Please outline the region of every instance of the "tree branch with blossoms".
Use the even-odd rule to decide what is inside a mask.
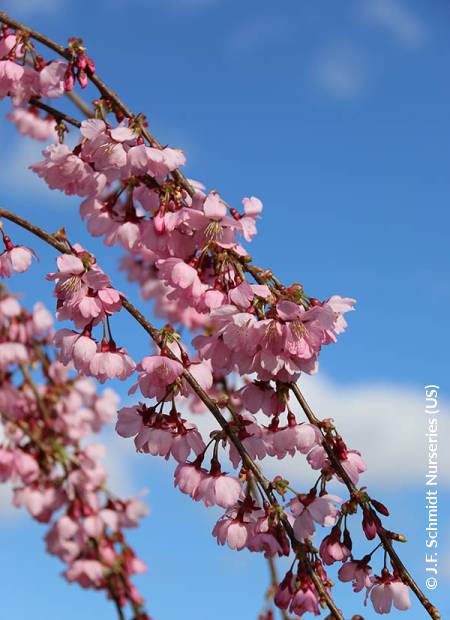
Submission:
[[[52,361],[47,352],[53,337],[53,319],[43,305],[38,303],[30,314],[21,306],[16,298],[2,287],[0,294],[0,416],[5,434],[0,446],[0,480],[13,482],[13,501],[16,507],[25,507],[36,521],[50,525],[45,538],[48,552],[60,558],[66,565],[65,578],[86,588],[104,590],[115,605],[119,619],[125,620],[124,608],[129,603],[133,620],[150,620],[143,607],[143,600],[129,578],[146,569],[126,541],[124,528],[135,527],[148,510],[138,499],[121,499],[112,495],[105,487],[107,476],[98,459],[105,452],[102,444],[81,445],[80,440],[100,431],[104,424],[111,419],[118,402],[116,394],[109,389],[99,396],[92,380],[76,377],[58,361]],[[43,377],[37,384],[30,371]],[[23,379],[15,378],[18,369]]]
[[[202,386],[183,364],[189,368],[190,363],[184,350],[181,350],[182,360],[170,349],[164,341],[167,335],[163,330],[159,330],[152,325],[132,303],[122,297],[121,303],[131,316],[144,328],[164,354],[178,365],[179,374],[186,382],[211,412],[241,457],[243,464],[255,478],[264,492],[273,508],[277,511],[280,507],[274,494],[271,483],[264,476],[239,439],[234,433],[229,423],[223,415],[217,405],[204,390]],[[77,250],[67,241],[63,242],[56,239],[54,235],[48,233],[39,227],[16,215],[0,208],[0,217],[10,220],[42,239],[64,254],[68,254],[74,257],[78,256]],[[328,582],[318,575],[304,550],[299,549],[298,553],[307,567],[307,573],[313,582],[317,590],[335,618],[344,620],[324,586]],[[294,549],[299,546],[290,523],[283,513],[279,517],[280,522],[286,530]],[[85,265],[95,265],[95,259],[82,250]],[[127,375],[133,369],[125,352],[127,368],[120,371]],[[102,341],[102,346],[108,354],[111,350],[110,345]],[[86,372],[82,362],[80,368],[78,362],[74,360],[76,369]],[[248,494],[249,506],[253,510],[253,502]],[[239,492],[239,496],[241,490],[239,485],[235,486]],[[113,349],[115,355],[117,350],[114,343]],[[73,269],[73,263],[69,263],[69,268]],[[73,335],[69,334],[69,338],[73,339]],[[59,265],[64,265],[62,260]],[[62,337],[68,335],[64,333]],[[64,332],[69,330],[60,330]],[[81,341],[80,337],[77,342]]]
[[[10,117],[21,133],[43,140],[57,140],[43,150],[44,160],[30,167],[53,189],[84,198],[79,211],[93,237],[103,237],[107,246],[120,245],[126,253],[121,264],[131,282],[138,282],[143,298],[155,300],[154,313],[169,322],[160,330],[116,289],[88,250],[68,242],[63,229],[52,235],[15,214],[0,209],[0,216],[22,226],[58,250],[57,271],[47,276],[55,285],[58,319],[71,321],[75,329],[61,329],[54,336],[59,362],[100,381],[137,377],[132,393],[139,390],[145,401],[119,410],[116,428],[120,436],[133,437],[138,452],[176,459],[175,486],[197,501],[226,510],[212,531],[219,544],[263,554],[270,559],[293,555],[292,565],[275,591],[274,602],[284,614],[320,613],[320,607],[327,607],[334,618],[344,619],[332,596],[332,584],[324,568],[340,561],[339,580],[352,582],[355,592],[365,589],[378,613],[410,608],[409,587],[432,619],[441,617],[410,575],[392,545],[405,537],[385,529],[380,517],[389,515],[387,508],[356,485],[366,468],[360,453],[347,447],[332,421],[316,418],[296,383],[302,373],[316,373],[321,348],[336,341],[347,325],[343,315],[354,308],[354,300],[333,296],[322,302],[306,294],[300,283],[284,286],[270,270],[256,266],[239,240],[252,241],[263,203],[255,196],[243,198],[243,213],[226,203],[217,191],[207,191],[200,183],[186,178],[179,169],[186,161],[181,150],[163,146],[149,131],[143,114],[134,115],[98,75],[81,39],[70,39],[67,49],[0,12],[4,26],[0,46],[0,98],[9,97],[14,107]],[[113,316],[123,307],[153,339],[155,350],[136,364],[112,336]],[[269,480],[257,462],[269,456],[282,460],[303,453],[310,467],[320,475],[310,491],[298,492],[281,475]],[[60,99],[66,92],[88,117],[91,109],[73,92],[77,82],[81,89],[93,84],[101,97],[93,101],[94,117],[80,122],[41,99]],[[14,244],[2,229],[5,250],[0,256],[0,274],[7,277],[30,268],[33,251]],[[350,527],[359,509],[364,533],[369,542],[377,536],[381,543],[357,560],[353,554]],[[219,425],[206,444],[195,424],[181,415],[186,409],[194,416],[207,409]],[[190,347],[183,344],[174,326],[180,324],[197,333]],[[34,40],[65,59],[47,61],[35,50]],[[69,125],[79,131],[77,145],[71,150],[63,141]],[[350,494],[346,501],[328,492],[329,484],[342,483]],[[374,575],[369,563],[378,551],[385,551],[380,575]],[[317,548],[313,542],[318,525],[332,528]],[[291,394],[298,402],[308,421],[299,423],[292,409]],[[237,475],[222,473],[223,460],[229,460]],[[226,378],[233,377],[234,387],[227,386]],[[208,452],[211,467],[203,465]]]

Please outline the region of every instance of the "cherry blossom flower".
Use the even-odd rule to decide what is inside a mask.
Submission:
[[[192,463],[180,463],[175,470],[174,479],[174,486],[178,487],[180,491],[188,495],[193,499],[197,499],[197,492],[200,484],[207,476],[207,471],[201,467],[197,460]]]
[[[0,60],[0,99],[2,99],[9,94],[13,94],[19,85],[24,75],[25,71],[24,67],[11,60],[7,59],[8,60]]]
[[[115,343],[111,339],[108,343],[104,338],[97,348],[97,352],[93,356],[89,364],[89,373],[103,383],[108,379],[118,378],[124,380],[133,374],[136,365],[124,349],[116,347]]]
[[[340,510],[334,505],[342,502],[341,498],[333,495],[326,494],[321,496],[316,496],[315,490],[307,495],[299,495],[288,503],[295,518],[293,527],[296,538],[301,542],[312,537],[315,532],[315,527],[314,523],[327,526],[334,526]]]
[[[370,578],[371,568],[365,560],[359,561],[355,560],[344,562],[344,564],[339,568],[338,575],[340,581],[345,582],[351,581],[354,592],[360,592],[364,587],[370,589],[372,585],[371,579]]]
[[[376,576],[371,578],[372,586],[370,593],[370,598],[376,612],[380,614],[386,614],[390,612],[393,605],[397,610],[405,611],[411,607],[411,603],[409,597],[409,590],[407,585],[403,583],[400,579],[392,577],[386,569],[383,569],[381,578]]]
[[[116,430],[119,435],[126,437],[134,437],[137,450],[157,456],[162,456],[167,459],[172,455],[179,463],[184,463],[192,451],[198,455],[204,450],[205,444],[196,426],[184,420],[175,412],[169,415],[157,414],[154,408],[141,404],[134,407],[125,407],[118,411],[118,419],[116,425]]]
[[[323,538],[319,549],[322,560],[327,566],[339,561],[345,562],[350,557],[351,551],[351,544],[350,548],[346,545],[346,541],[341,542],[341,529],[337,526],[332,529],[331,533]]]
[[[46,181],[50,189],[58,189],[69,195],[88,196],[97,195],[104,189],[106,182],[106,177],[101,172],[97,172],[87,163],[71,151],[67,145],[61,144],[54,144],[45,148],[42,152],[44,156],[44,160],[30,166],[30,169]]]
[[[240,550],[244,548],[250,539],[254,525],[252,522],[246,522],[241,516],[232,516],[236,513],[230,512],[232,513],[228,513],[217,522],[213,529],[212,534],[216,537],[218,544],[223,545],[226,543],[232,550]]]
[[[56,141],[58,137],[55,127],[56,127],[55,119],[51,117],[43,118],[36,111],[20,108],[16,108],[8,114],[7,118],[15,124],[17,129],[20,134],[28,136],[36,140],[43,141]]]
[[[13,245],[2,229],[1,231],[3,238],[5,249],[0,255],[0,277],[11,277],[14,272],[22,273],[28,270],[32,262],[32,258],[36,256],[33,250],[21,245]]]
[[[73,562],[64,573],[66,579],[70,582],[77,582],[82,588],[98,587],[104,578],[104,569],[102,565],[99,561],[91,559],[81,559]]]
[[[235,505],[240,497],[242,492],[242,485],[238,479],[220,472],[202,477],[196,490],[194,499],[203,501],[206,507],[217,505],[223,508],[229,508]]]
[[[154,355],[143,358],[138,366],[140,373],[138,379],[138,385],[143,395],[149,398],[156,398],[160,401],[169,397],[170,388],[181,375],[184,369],[181,363],[168,357],[158,355]],[[137,388],[134,386],[133,391]]]

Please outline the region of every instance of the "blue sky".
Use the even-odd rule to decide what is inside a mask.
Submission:
[[[285,283],[301,281],[309,293],[322,299],[336,292],[358,298],[357,311],[351,315],[349,331],[322,355],[320,375],[304,383],[320,415],[333,418],[367,458],[370,467],[364,482],[392,507],[391,527],[406,533],[411,542],[402,550],[421,586],[424,580],[424,473],[426,457],[423,385],[435,383],[441,386],[441,438],[450,430],[447,349],[447,310],[450,300],[448,243],[450,184],[450,49],[448,41],[450,12],[445,1],[349,0],[345,3],[284,1],[174,0],[74,2],[51,0],[16,0],[2,3],[9,12],[59,40],[82,35],[101,75],[135,111],[146,111],[152,130],[162,142],[184,148],[188,158],[187,174],[222,192],[228,201],[238,204],[244,195],[259,195],[266,207],[251,249],[256,262],[271,267]],[[133,537],[137,551],[149,564],[149,573],[139,580],[156,620],[175,618],[255,618],[262,602],[267,569],[260,557],[218,549],[210,535],[214,516],[172,489],[171,466],[151,458],[134,456],[126,442],[108,439],[117,484],[130,480],[135,490],[148,486],[152,514]],[[60,562],[43,556],[42,527],[7,511],[0,536],[3,554],[0,576],[8,585],[5,603],[10,618],[24,620],[32,609],[35,620],[61,617],[111,619],[114,611],[97,593],[85,593],[59,579]],[[78,216],[77,201],[49,191],[24,168],[39,157],[39,146],[16,138],[6,120],[0,126],[0,175],[3,205],[53,230],[64,224],[71,237],[94,250],[106,272],[137,302],[137,294],[116,270],[116,253],[90,241]],[[443,526],[450,514],[444,506],[450,482],[450,456],[441,452],[440,586],[433,599],[441,603],[444,617],[450,610],[444,594],[450,575],[450,536]],[[41,246],[34,245],[42,260],[30,273],[12,282],[30,305],[38,298],[52,305],[51,288],[40,276],[53,268],[54,256]],[[137,359],[148,351],[140,331],[123,316],[116,327]],[[340,588],[346,617],[362,609],[362,599]],[[292,479],[302,480],[301,461],[287,470]],[[416,620],[426,617],[417,604],[405,618]],[[20,231],[13,239],[31,243]],[[233,613],[238,600],[243,613]]]

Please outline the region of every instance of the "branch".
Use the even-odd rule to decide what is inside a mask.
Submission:
[[[273,557],[269,556],[267,559],[271,581],[272,598],[279,585],[279,580],[276,563]],[[248,483],[248,487],[251,494],[255,502],[260,506],[257,489],[253,478],[249,478]],[[279,608],[279,610],[282,620],[289,620],[288,612],[284,609]]]
[[[232,432],[217,406],[202,389],[191,374],[185,369],[183,376],[207,407],[238,450],[244,464],[257,478],[270,502],[276,502],[269,483],[247,453],[238,438]],[[410,587],[433,620],[439,620],[440,614],[420,589],[403,564],[394,549],[388,533],[384,529],[379,532],[380,540],[403,581]],[[18,30],[25,32],[31,37],[67,60],[73,59],[71,52],[44,35],[11,18],[4,12],[0,10],[0,21]],[[13,214],[0,209],[0,214],[33,233],[54,247],[60,252],[71,253],[70,248],[58,241],[55,237]],[[113,90],[95,74],[88,73],[88,79],[96,86],[102,97],[110,101],[114,109],[121,112],[126,118],[134,118],[133,114]],[[350,479],[326,440],[323,444],[332,465],[348,489],[352,498],[362,507],[363,502],[355,486]],[[266,284],[270,279],[277,290],[284,290],[283,286],[271,273],[251,264],[251,257],[237,257],[245,269],[259,284]],[[124,299],[123,304],[125,308],[141,325],[153,339],[157,341],[159,333],[131,303]],[[314,414],[297,386],[290,386],[310,422],[320,428],[320,422]],[[192,196],[194,191],[188,179],[177,169],[172,173],[176,181]],[[38,101],[38,106],[59,118],[77,126],[79,122]],[[69,93],[69,99],[88,116],[92,115],[90,108],[74,93]],[[329,596],[320,580],[313,571],[313,581],[324,596],[330,609]],[[143,129],[143,135],[153,147],[162,148],[161,144],[147,129]],[[285,526],[290,539],[295,541],[290,523],[286,521]],[[373,514],[372,507],[365,505],[365,510]],[[341,618],[341,614],[334,617]]]
[[[433,620],[438,620],[442,617],[437,609],[424,594],[400,559],[393,546],[391,538],[384,528],[377,533],[383,547],[389,556],[402,581],[409,586],[425,609]],[[372,515],[375,514],[372,508],[366,503],[364,503],[356,487],[343,467],[340,461],[335,454],[333,449],[325,439],[322,444],[333,468],[343,481],[351,496],[358,504],[362,508]],[[299,388],[296,384],[292,384],[290,387],[310,423],[317,427],[322,432],[320,422],[313,412]]]
[[[24,382],[29,386],[34,395],[39,412],[46,423],[50,422],[51,418],[50,413],[46,407],[41,395],[38,390],[28,370],[24,364],[20,363],[19,366],[21,372],[24,378]]]
[[[82,127],[81,126],[81,122],[60,111],[55,108],[44,103],[37,97],[31,97],[28,103],[34,107],[39,108],[45,111],[52,116],[58,121],[64,121],[69,124],[78,128]]]
[[[88,118],[94,118],[95,114],[94,110],[92,110],[88,104],[74,91],[65,92],[65,96]]]
[[[14,427],[22,432],[49,460],[55,460],[53,448],[44,442],[31,431],[28,424],[22,420],[18,420],[0,410],[0,419],[2,418]],[[48,423],[52,417],[50,412],[44,403],[40,393],[29,372],[27,367],[22,364],[18,364],[24,377],[24,383],[29,386],[35,396],[37,405],[40,413],[45,423]],[[115,606],[119,620],[126,620],[112,581],[107,579],[108,589]],[[75,469],[79,469],[81,465],[78,459],[72,454],[66,453],[64,459],[60,461],[67,476],[70,472],[67,462]],[[104,488],[104,493],[108,496],[112,496],[108,489]]]
[[[7,15],[4,11],[0,11],[0,21],[17,30],[22,31],[32,38],[58,54],[70,62],[72,55],[68,49],[60,45],[45,35],[21,23]],[[112,103],[114,108],[128,118],[132,118],[135,116],[127,106],[111,88],[95,73],[88,72],[88,78],[96,87],[104,99],[108,100]],[[176,169],[173,173],[175,180],[192,196],[194,193],[194,189],[185,175]],[[163,148],[161,144],[153,134],[143,127],[142,133],[151,145],[157,148]],[[78,97],[72,99],[76,105],[82,104]]]
[[[189,371],[184,369],[182,376],[209,410],[235,447],[241,457],[243,465],[255,476],[269,501],[272,506],[280,506],[274,494],[269,480],[265,477],[256,463],[249,455],[239,438],[235,435],[226,419],[215,402],[209,396]],[[15,214],[4,209],[0,209],[0,216],[17,224],[43,240],[62,253],[74,254],[69,244],[58,241],[55,236]],[[345,620],[340,611],[336,606],[330,594],[315,571],[307,556],[304,552],[301,557],[321,599],[324,601],[336,620]],[[124,298],[122,304],[125,309],[144,329],[159,346],[160,343],[159,330],[153,326],[133,304]],[[294,552],[298,547],[298,542],[295,537],[293,529],[287,517],[284,512],[280,519],[290,540]],[[182,364],[181,360],[168,349],[167,356]]]

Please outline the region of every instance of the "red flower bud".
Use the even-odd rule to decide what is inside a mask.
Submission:
[[[380,502],[376,500],[370,499],[371,503],[376,510],[381,514],[387,517],[390,514],[386,506]]]

